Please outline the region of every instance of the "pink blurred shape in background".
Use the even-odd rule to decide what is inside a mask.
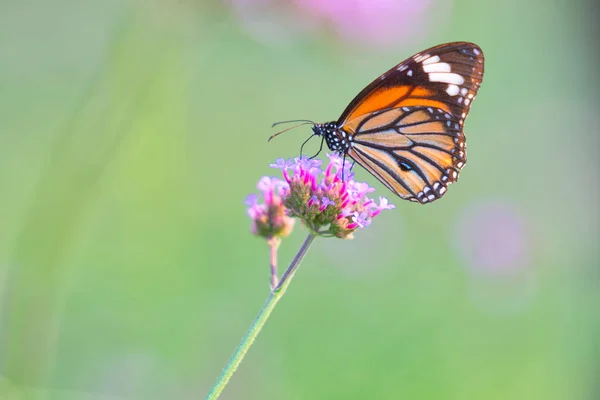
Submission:
[[[492,274],[502,274],[514,272],[525,267],[529,264],[529,241],[525,218],[515,205],[507,201],[491,200],[489,201],[467,206],[460,219],[456,230],[454,234],[457,247],[466,264],[475,270]]]
[[[405,43],[425,35],[435,23],[435,15],[439,15],[441,11],[447,21],[451,0],[292,0],[288,1],[276,0],[226,0],[241,23],[245,31],[257,41],[267,44],[282,44],[312,34],[321,34],[330,32],[348,45],[368,47],[384,47]]]

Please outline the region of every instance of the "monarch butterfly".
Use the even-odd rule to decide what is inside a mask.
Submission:
[[[320,123],[304,121],[312,124],[313,136],[322,137],[320,151],[325,141],[329,149],[349,157],[377,178],[389,189],[402,198],[423,204],[437,200],[446,193],[448,185],[457,181],[459,172],[466,163],[466,144],[463,128],[464,121],[483,78],[484,58],[481,49],[473,43],[456,42],[439,45],[416,54],[387,71],[362,90],[349,104],[336,122]]]

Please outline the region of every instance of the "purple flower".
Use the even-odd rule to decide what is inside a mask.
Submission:
[[[305,157],[286,162],[290,167],[282,171],[288,186],[282,196],[282,201],[287,209],[290,216],[300,218],[313,233],[325,236],[333,236],[343,238],[351,238],[356,230],[368,226],[373,218],[383,210],[394,208],[385,198],[380,198],[379,206],[365,195],[375,190],[367,184],[355,182],[349,169],[351,165],[336,154],[327,154],[329,162],[323,169],[321,160],[312,160]],[[278,161],[277,166],[285,164]]]
[[[293,226],[294,217],[301,219],[314,234],[351,239],[355,231],[369,225],[374,217],[378,215],[382,210],[395,208],[385,197],[379,197],[379,204],[366,196],[375,190],[366,183],[354,181],[354,176],[350,171],[351,164],[336,154],[326,154],[330,162],[322,168],[323,161],[304,157],[285,160],[281,158],[269,166],[281,170],[284,180],[274,177],[266,176],[260,179],[257,187],[261,192],[264,203],[260,203],[257,195],[249,195],[246,200],[249,215],[253,222],[253,233],[267,238],[287,236]]]
[[[321,205],[319,209],[319,211],[323,211],[329,206],[335,206],[335,202],[328,199],[328,197],[324,196],[323,196],[321,200]]]
[[[395,208],[395,205],[389,203],[387,199],[387,198],[380,196],[379,199],[379,205],[375,205],[374,201],[373,203],[373,207],[375,207],[375,208],[372,214],[374,216],[378,215],[382,210],[390,209],[390,210]]]
[[[363,228],[367,226],[371,223],[371,220],[372,214],[368,214],[367,212],[360,212],[360,213],[355,211],[352,215],[351,217],[352,221],[348,226],[349,227],[356,227]]]
[[[266,176],[260,179],[256,187],[261,191],[263,203],[259,202],[259,196],[255,194],[251,194],[246,198],[245,203],[248,207],[247,212],[253,223],[251,230],[253,234],[269,239],[274,238],[281,238],[290,234],[296,220],[288,216],[281,197],[289,191],[287,183],[278,178]]]
[[[258,201],[258,195],[254,194],[249,194],[246,199],[244,203],[250,207],[252,207],[256,205]]]
[[[283,158],[278,158],[275,163],[271,164],[270,165],[271,168],[275,168],[283,170],[285,170],[293,166],[295,161],[291,160],[286,160]]]

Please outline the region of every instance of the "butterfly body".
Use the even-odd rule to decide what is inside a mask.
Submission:
[[[352,142],[353,134],[350,134],[338,127],[336,122],[327,122],[329,123],[315,124],[312,129],[314,135],[322,137],[330,150],[343,154],[347,154],[351,146]]]
[[[421,52],[397,65],[376,79],[355,97],[336,122],[313,125],[313,134],[323,138],[330,150],[351,158],[382,182],[389,189],[402,198],[423,204],[437,200],[447,192],[448,185],[458,180],[458,175],[466,162],[466,141],[463,131],[464,122],[483,77],[483,53],[477,45],[466,42],[454,42],[440,45]]]

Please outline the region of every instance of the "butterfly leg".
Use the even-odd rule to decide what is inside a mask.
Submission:
[[[320,145],[320,147],[317,153],[308,159],[312,159],[314,158],[318,155],[319,155],[323,148],[324,140],[325,140],[323,137]],[[311,137],[312,138],[314,135],[311,136]]]
[[[308,141],[314,137],[314,135],[312,135],[307,139],[305,140],[301,146],[300,153],[300,158],[302,157],[303,149],[303,148]]]

